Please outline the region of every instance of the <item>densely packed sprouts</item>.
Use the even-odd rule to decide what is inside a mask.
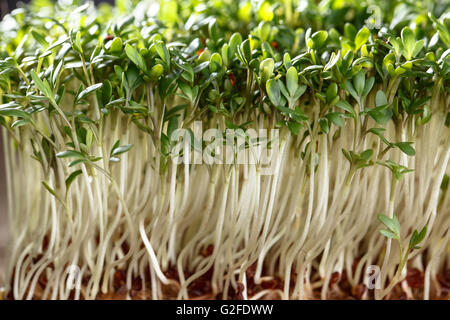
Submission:
[[[380,299],[399,296],[396,287],[409,298],[440,298],[449,291],[444,277],[449,268],[450,196],[448,192],[450,147],[449,84],[450,42],[448,5],[431,1],[406,2],[362,1],[346,5],[336,0],[318,4],[314,1],[269,2],[189,1],[156,3],[118,1],[116,7],[60,3],[52,6],[40,0],[3,18],[0,33],[0,121],[3,131],[8,189],[10,241],[7,293],[14,299],[93,299],[118,292],[131,299],[139,292],[149,299],[200,297],[259,299],[263,298],[302,299],[348,297]],[[231,138],[238,150],[255,150],[254,145],[264,145],[270,156],[270,168],[261,161],[218,163],[210,160],[219,157],[229,131],[241,133]],[[406,276],[413,271],[424,277],[419,291]],[[190,144],[177,149],[176,132],[184,132]],[[265,139],[246,136],[251,129],[268,131]],[[217,129],[215,137],[206,135],[207,129]]]

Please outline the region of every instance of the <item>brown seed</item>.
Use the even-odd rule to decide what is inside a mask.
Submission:
[[[122,249],[124,254],[126,255],[129,252],[130,248],[127,242],[125,241],[124,241],[121,246]]]
[[[352,294],[355,298],[360,300],[365,292],[366,290],[366,286],[363,284],[357,284],[352,290]]]
[[[210,292],[211,288],[210,283],[210,281],[202,277],[196,280],[192,283],[189,285],[188,290],[189,295],[193,297],[198,297]]]
[[[338,272],[333,272],[331,275],[330,281],[330,285],[332,285],[338,282],[340,278],[340,273]]]
[[[139,277],[135,278],[134,278],[132,282],[132,290],[136,290],[134,291],[138,292],[142,290],[142,279]]]
[[[5,301],[6,300],[15,300],[13,294],[12,290],[11,290],[7,293]]]
[[[42,246],[43,251],[46,251],[48,247],[49,242],[49,238],[48,235],[45,235],[43,239]]]
[[[234,300],[244,300],[244,297],[242,293],[239,293],[235,295]]]
[[[116,291],[116,296],[121,296],[126,295],[127,291],[128,291],[126,286],[125,284],[123,285],[117,290]]]
[[[216,300],[222,300],[223,292],[220,292],[216,294],[215,299]]]
[[[33,263],[36,263],[42,259],[43,255],[42,254],[38,254],[37,256],[33,258]]]
[[[42,274],[39,278],[39,280],[38,281],[42,288],[46,288],[47,282],[47,278],[45,274]]]
[[[244,283],[238,282],[237,285],[236,292],[234,296],[234,299],[237,300],[242,300],[244,299],[243,294],[244,288],[245,288],[243,284]]]
[[[407,300],[407,296],[406,293],[402,292],[398,298],[398,300]]]
[[[274,279],[269,279],[271,280],[266,280],[262,281],[261,286],[264,289],[275,289],[277,286],[277,281]]]
[[[131,298],[135,298],[139,292],[139,291],[132,288],[130,291],[130,296]]]
[[[114,289],[117,290],[121,288],[121,287],[125,282],[125,277],[126,279],[125,273],[124,271],[120,271],[120,270],[115,272],[113,282]]]
[[[412,268],[414,269],[408,269],[406,278],[408,285],[412,288],[422,288],[424,284],[424,276],[422,272],[416,268]]]
[[[246,271],[246,275],[247,279],[253,279],[255,275],[257,266],[257,264],[255,263],[251,265]]]
[[[281,279],[277,277],[276,279],[275,277],[276,284],[277,282],[276,289],[282,290],[284,287],[284,283]],[[294,286],[295,284],[295,280],[294,282],[291,278],[291,286]]]
[[[199,49],[196,53],[198,57],[199,56],[203,53],[205,49],[203,48]]]
[[[174,268],[172,268],[168,270],[164,272],[163,272],[166,277],[170,279],[173,279],[178,281],[179,279],[178,271]]]
[[[201,254],[203,257],[207,257],[211,256],[214,250],[214,245],[211,244],[209,245],[205,248],[202,250]]]
[[[231,85],[234,86],[236,81],[235,78],[234,74],[232,73],[231,73],[228,75]]]

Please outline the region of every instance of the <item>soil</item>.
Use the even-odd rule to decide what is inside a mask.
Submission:
[[[150,286],[150,282],[146,282],[144,287],[142,280],[138,278],[133,279],[131,289],[128,290],[126,286],[126,275],[124,271],[118,271],[114,274],[113,287],[114,291],[106,294],[99,294],[97,300],[124,300],[128,298],[135,300],[148,300],[152,299],[152,294]],[[341,276],[339,273],[332,274],[328,299],[331,300],[350,300],[373,299],[373,291],[368,289],[362,284],[352,287],[347,280],[345,271]],[[402,300],[423,299],[423,293],[424,277],[423,272],[417,269],[408,269],[406,280],[410,292],[405,292],[400,284],[396,285],[392,291],[385,299],[392,300]],[[248,299],[263,290],[268,290],[268,294],[261,298],[264,300],[276,300],[281,298],[280,293],[283,289],[283,281],[278,278],[273,278],[265,277],[260,284],[254,284],[254,274],[256,267],[252,266],[247,271],[247,289]],[[212,270],[192,283],[188,288],[188,293],[191,300],[223,300],[223,292],[212,295],[211,282]],[[169,279],[173,280],[171,284],[162,286],[164,299],[172,300],[177,298],[179,285],[177,272],[174,270],[170,270],[164,273]],[[436,295],[436,290],[433,290],[434,294],[430,299],[437,300],[450,300],[450,269],[437,277],[441,292],[439,296]],[[244,285],[239,282],[236,289],[230,285],[226,300],[243,300]],[[46,284],[46,280],[42,278],[36,288],[34,299],[40,299],[44,291]],[[321,287],[313,290],[313,296],[308,298],[314,300],[320,300]],[[13,299],[11,292],[3,296],[0,291],[0,299]],[[69,298],[74,299],[73,295]],[[291,279],[292,283],[293,288],[293,279]]]

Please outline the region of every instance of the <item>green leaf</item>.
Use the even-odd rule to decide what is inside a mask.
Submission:
[[[394,50],[393,56],[395,60],[395,56],[400,56],[402,52],[403,46],[401,39],[398,37],[396,38],[392,37],[391,36],[390,41]]]
[[[157,52],[160,57],[169,68],[170,66],[170,56],[168,50],[166,46],[162,41],[159,41],[155,43],[155,48]]]
[[[216,19],[212,19],[209,24],[208,27],[209,36],[216,42],[219,40],[220,36],[220,30],[216,21]]]
[[[219,71],[222,66],[222,59],[219,53],[214,53],[211,55],[209,67],[210,72],[214,72]]]
[[[17,120],[15,121],[11,124],[11,128],[16,128],[27,124],[31,122],[28,120]],[[2,122],[3,118],[0,117],[0,124],[6,125],[3,123]]]
[[[441,185],[440,187],[443,192],[446,192],[449,186],[450,182],[450,177],[446,174],[444,174],[444,176],[442,180]]]
[[[230,37],[229,44],[229,54],[230,54],[229,58],[233,58],[236,52],[237,52],[237,48],[239,47],[242,42],[242,37],[240,33],[235,33]]]
[[[150,71],[149,76],[152,81],[156,81],[163,73],[164,71],[164,67],[160,64],[155,64]]]
[[[261,61],[259,69],[261,82],[263,86],[269,79],[270,79],[273,73],[274,67],[274,61],[272,58],[268,58]]]
[[[36,31],[34,30],[32,30],[31,33],[34,39],[40,43],[43,48],[47,48],[48,47],[48,43],[45,39],[45,37]]]
[[[385,125],[389,120],[392,116],[393,113],[392,112],[390,109],[386,109],[380,110],[373,109],[368,112],[368,113],[371,118],[377,123],[380,125]]]
[[[239,51],[241,55],[241,58],[243,58],[243,62],[247,64],[249,64],[250,61],[252,56],[250,40],[248,39],[247,39],[243,41],[239,47]]]
[[[373,86],[374,85],[375,79],[374,77],[370,77],[365,83],[365,85],[362,94],[363,97],[366,97],[369,93]]]
[[[177,116],[177,113],[182,110],[186,109],[188,105],[186,104],[179,104],[181,105],[177,105],[168,110],[165,111],[164,116],[164,121],[168,121],[170,119],[175,116]]]
[[[387,105],[388,103],[387,98],[384,92],[380,90],[376,92],[375,103],[376,107],[383,106]]]
[[[90,161],[86,158],[82,158],[84,159],[79,159],[72,161],[69,163],[69,167],[72,167],[79,164],[84,163]]]
[[[81,170],[77,170],[73,172],[69,175],[69,177],[65,180],[66,190],[66,194],[69,189],[71,185],[78,175],[79,176],[82,172]]]
[[[338,87],[336,83],[335,84],[334,82],[330,84],[326,91],[326,99],[328,103],[329,103],[334,100],[337,95],[338,91]]]
[[[227,66],[228,66],[230,62],[229,59],[229,46],[226,42],[225,45],[224,43],[221,50],[221,54],[223,61],[224,65]]]
[[[358,96],[360,97],[363,96],[364,89],[365,85],[365,73],[361,70],[354,76],[353,83],[354,87]]]
[[[304,85],[300,85],[302,86],[299,86],[295,92],[293,97],[292,98],[294,101],[299,99],[303,94],[306,90],[307,87]]]
[[[268,1],[263,1],[259,7],[258,12],[258,18],[264,21],[271,21],[273,18],[274,14],[270,4]]]
[[[61,45],[67,41],[68,39],[69,41],[69,37],[65,36],[64,37],[58,40],[57,40],[51,44],[47,49],[46,47],[46,51],[52,50],[53,49]]]
[[[388,230],[384,229],[383,229],[379,231],[381,232],[380,233],[384,236],[388,238],[393,238],[391,239],[399,240],[399,236],[394,233]]]
[[[81,53],[83,53],[83,50],[81,40],[81,33],[79,30],[76,34],[75,45],[75,49]]]
[[[350,113],[350,116],[355,119],[357,118],[357,115],[355,111],[351,105],[346,101],[341,100],[336,103],[336,106]]]
[[[40,91],[46,96],[46,98],[54,102],[53,93],[48,83],[41,80],[34,70],[31,70],[31,75],[34,82],[39,90]]]
[[[294,68],[296,67],[290,67],[287,72],[286,75],[286,85],[290,96],[293,97],[299,85],[298,84],[298,74],[296,69]]]
[[[406,167],[398,164],[390,160],[387,160],[383,162],[379,161],[377,163],[386,167],[392,172],[393,176],[396,180],[400,180],[404,174],[415,171],[411,169],[409,169]]]
[[[355,46],[355,50],[358,50],[362,45],[366,43],[369,38],[370,34],[370,30],[366,27],[363,27],[356,35],[354,42]]]
[[[360,158],[364,160],[365,161],[367,161],[371,159],[373,154],[373,150],[372,149],[368,149],[364,151],[360,154]]]
[[[367,131],[376,135],[386,144],[391,147],[393,146],[392,143],[391,143],[386,139],[382,133],[385,132],[386,129],[382,128],[372,128]]]
[[[323,46],[324,46],[326,41],[328,37],[328,35],[327,31],[321,30],[322,31],[318,31],[311,35],[311,38],[309,39],[307,44],[311,49],[315,49],[315,50],[319,49]]]
[[[350,40],[355,38],[357,33],[357,29],[354,26],[354,25],[348,22],[344,24],[344,33],[346,37],[346,38],[350,39]]]
[[[57,104],[59,105],[64,95],[65,90],[65,86],[64,84],[60,86],[55,97],[56,103]]]
[[[412,58],[414,50],[415,44],[415,36],[412,30],[408,27],[404,27],[401,32],[401,37],[405,53],[405,57],[408,61]]]
[[[286,70],[288,70],[292,65],[292,61],[290,56],[288,52],[286,52],[283,56],[283,64]]]
[[[170,140],[172,134],[178,127],[178,117],[173,117],[169,120],[167,130],[167,135]]]
[[[124,153],[130,150],[133,146],[132,144],[127,144],[114,148],[111,152],[111,156],[116,156]]]
[[[268,94],[270,101],[277,107],[281,105],[282,98],[281,96],[281,92],[279,82],[279,80],[276,80],[272,79],[266,82],[266,90]]]
[[[13,117],[13,116],[25,119],[29,121],[31,121],[31,116],[26,112],[18,109],[8,108],[2,108],[4,109],[0,109],[0,115],[3,116]]]
[[[345,53],[344,57],[343,57],[341,65],[339,67],[340,72],[345,75],[346,74],[349,72],[349,69],[354,58],[354,54],[352,50],[350,50],[346,53]]]
[[[70,158],[85,159],[85,156],[81,153],[77,151],[73,150],[65,150],[67,151],[60,152],[56,154],[56,157],[61,158]]]
[[[344,125],[344,121],[341,117],[342,114],[337,112],[330,112],[324,116],[335,125],[340,127]]]
[[[41,80],[34,70],[31,70],[31,76],[37,87],[44,95],[56,110],[62,117],[67,124],[71,127],[71,124],[61,109],[57,104],[55,98],[48,82],[47,79]]]
[[[140,114],[138,113],[142,114],[147,115],[149,111],[146,106],[144,106],[134,101],[129,101],[129,106],[127,107],[121,107],[121,110],[127,113]]]
[[[399,221],[396,215],[394,213],[392,220],[395,226],[395,229],[392,231],[396,231],[400,236],[401,229]]]
[[[344,87],[350,94],[355,100],[359,102],[359,95],[355,90],[353,86],[349,80],[348,79],[345,83]]]
[[[400,237],[400,225],[398,220],[396,216],[394,214],[393,218],[389,218],[388,216],[382,214],[378,214],[377,217],[379,221],[383,224],[393,233],[397,236]]]
[[[131,61],[140,69],[144,72],[147,73],[148,71],[147,66],[144,59],[135,48],[134,49],[131,45],[127,44],[125,48],[125,50],[126,54]]]
[[[281,112],[295,120],[295,121],[300,122],[308,119],[308,118],[304,112],[299,108],[292,109],[281,106],[277,106],[277,110],[278,108]]]
[[[329,132],[329,124],[327,119],[321,118],[323,119],[319,119],[319,125],[322,130],[325,134],[328,134]]]
[[[112,95],[112,88],[111,84],[109,80],[106,80],[103,84],[102,91],[101,89],[100,95],[97,91],[97,96],[98,96],[101,102],[102,107],[104,107],[111,101]]]
[[[400,142],[395,144],[395,146],[396,146],[403,152],[409,156],[413,156],[415,155],[415,151],[413,147],[411,146],[412,142]]]
[[[58,195],[56,191],[52,188],[44,181],[42,181],[42,185],[44,186],[46,190],[50,192],[53,196],[55,196],[56,199],[60,200]]]
[[[171,0],[167,0],[160,3],[159,14],[159,19],[170,25],[174,24],[179,18],[178,13],[178,1]],[[122,3],[126,6],[128,7],[128,4],[124,4],[128,2],[116,2],[118,3]]]
[[[114,144],[112,148],[110,149],[113,150],[120,146],[120,139],[118,139]]]
[[[340,55],[340,50],[337,54],[334,52],[332,52],[331,56],[327,64],[325,65],[324,70],[324,71],[328,71],[329,70],[339,61]]]
[[[288,127],[292,134],[294,134],[296,137],[299,133],[300,129],[302,126],[300,123],[292,121],[289,121],[288,123]]]
[[[420,51],[421,51],[424,46],[424,40],[420,40],[415,43],[414,48],[412,54],[412,58],[416,57]]]
[[[123,43],[121,38],[119,37],[115,37],[113,41],[111,42],[110,51],[114,53],[118,53],[122,52],[123,47]]]
[[[419,249],[418,244],[420,244],[423,240],[425,237],[427,233],[427,226],[425,225],[423,229],[419,232],[416,230],[414,230],[413,234],[410,239],[409,245],[409,249]]]
[[[350,153],[346,150],[345,149],[341,149],[342,152],[349,162],[352,163],[353,161],[353,160]]]
[[[91,93],[97,90],[103,86],[103,84],[102,83],[98,83],[93,85],[92,85],[83,90],[77,95],[76,100],[77,102],[81,100],[87,96]]]

